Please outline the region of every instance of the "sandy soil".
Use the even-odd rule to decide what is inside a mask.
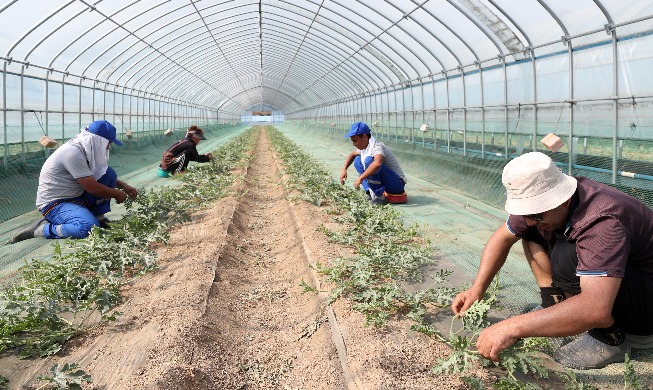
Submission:
[[[76,362],[93,377],[92,389],[441,389],[466,388],[456,377],[435,377],[430,371],[436,359],[447,354],[447,347],[408,330],[408,324],[396,320],[383,329],[365,327],[363,315],[351,310],[346,301],[339,301],[327,309],[323,305],[324,296],[303,292],[300,281],[319,287],[319,278],[307,264],[319,261],[327,264],[335,257],[352,255],[351,249],[331,244],[316,229],[321,223],[329,223],[328,215],[319,207],[303,202],[290,202],[278,167],[281,163],[272,153],[265,133],[260,131],[249,167],[242,171],[244,179],[235,186],[237,196],[218,200],[213,208],[197,212],[191,222],[174,228],[169,244],[159,249],[160,270],[142,277],[124,289],[126,300],[117,310],[125,313],[118,321],[79,337],[68,344],[62,353],[46,359],[21,361],[11,358],[0,359],[0,373],[10,379],[11,388],[37,388],[40,384],[35,379],[56,363]]]

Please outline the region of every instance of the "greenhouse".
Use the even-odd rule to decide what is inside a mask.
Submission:
[[[653,81],[653,2],[638,0],[128,0],[6,0],[0,6],[0,151],[0,389],[574,389],[652,388],[653,384]]]

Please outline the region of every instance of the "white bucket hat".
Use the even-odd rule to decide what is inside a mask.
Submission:
[[[505,210],[514,215],[525,215],[541,213],[553,209],[566,201],[575,193],[577,186],[577,180],[563,173],[554,163],[551,158],[541,152],[530,152],[516,158],[509,162],[503,169],[502,180],[507,195]]]

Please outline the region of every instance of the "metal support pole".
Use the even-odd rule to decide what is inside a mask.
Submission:
[[[485,119],[484,96],[484,87],[483,72],[481,63],[477,63],[479,71],[480,86],[481,100],[480,98],[481,104],[481,158],[484,159],[486,158],[485,131],[486,129]]]
[[[532,145],[532,151],[537,151],[537,142],[538,144],[537,135],[538,124],[537,107],[537,82],[536,63],[536,59],[535,54],[533,49],[530,53],[532,64],[532,98],[533,102],[532,111],[533,116]]]
[[[46,71],[45,86],[45,118],[44,122],[45,130],[45,135],[49,137],[49,77],[50,73]],[[44,157],[47,158],[49,154],[49,148],[44,148]]]
[[[571,175],[572,173],[572,168],[575,162],[574,159],[574,143],[573,139],[574,133],[574,108],[575,104],[574,99],[574,78],[573,55],[572,43],[570,39],[568,43],[569,63],[569,98],[570,102],[569,113],[569,132],[568,139],[569,143],[568,148],[568,174]]]
[[[3,71],[2,75],[3,81],[2,85],[3,87],[2,99],[3,115],[3,161],[5,170],[9,169],[8,168],[8,139],[7,116],[6,105],[7,99],[6,95],[7,91],[7,84],[6,80],[7,70],[7,62],[3,60]]]
[[[420,79],[420,86],[421,102],[421,106],[422,110],[421,111],[422,115],[420,128],[422,124],[426,123],[425,109],[426,109],[425,105],[424,94],[424,84],[423,79]],[[424,149],[425,147],[425,138],[426,132],[422,132],[422,145]]]
[[[445,79],[446,94],[447,106],[447,153],[451,153],[451,107],[450,96],[449,79],[447,74],[444,70],[443,72]]]
[[[619,93],[618,82],[618,57],[617,34],[616,29],[612,28],[611,32],[613,55],[613,94],[614,98],[613,103],[613,141],[612,176],[611,180],[612,184],[616,184],[617,170],[617,161],[618,125],[618,97]]]
[[[463,155],[467,157],[467,126],[466,103],[466,88],[465,75],[463,69],[459,68],[461,75],[462,80],[463,98]]]
[[[63,145],[63,143],[65,139],[65,123],[66,125],[65,116],[65,79],[66,75],[65,74],[62,76],[61,89],[62,93],[61,106],[61,116],[62,120],[61,137],[61,141]]]
[[[507,73],[506,62],[505,57],[500,57],[503,66],[504,84],[504,118],[505,122],[504,133],[504,159],[509,159],[509,137],[508,128],[509,124],[508,105],[508,98],[507,93],[508,95],[507,80]]]
[[[79,85],[78,104],[78,129],[82,129],[82,79],[80,79],[79,81]]]
[[[94,121],[95,121],[96,118],[95,117],[96,110],[95,106],[96,94],[96,81],[93,81],[92,90],[92,99],[91,120]]]
[[[398,116],[397,97],[397,91],[396,89],[393,91],[394,101],[395,124],[394,129],[395,141],[399,140],[398,139]]]
[[[434,116],[433,125],[434,123],[433,132],[433,147],[436,151],[437,149],[437,114],[436,93],[435,80],[433,75],[430,76],[431,80],[432,90],[433,102],[432,111]]]
[[[26,158],[25,153],[26,155],[25,134],[25,123],[24,116],[25,118],[24,101],[24,65],[21,66],[20,85],[20,109],[21,115],[20,119],[21,137],[21,151],[22,153],[21,160],[24,164],[26,162]]]

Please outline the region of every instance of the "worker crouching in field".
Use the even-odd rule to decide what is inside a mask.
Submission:
[[[123,145],[116,137],[116,129],[112,124],[104,120],[93,122],[75,137],[57,149],[45,162],[40,173],[36,203],[38,210],[46,217],[14,235],[12,242],[17,242],[36,237],[55,238],[86,238],[93,226],[109,228],[109,220],[104,215],[110,211],[110,200],[115,198],[117,203],[123,203],[128,196],[134,199],[137,195],[137,190],[117,178],[115,170],[108,165],[110,144]]]
[[[350,138],[355,148],[347,157],[340,176],[340,181],[343,185],[347,178],[347,169],[353,163],[359,176],[354,183],[354,188],[359,189],[361,185],[368,194],[371,204],[386,204],[387,200],[384,194],[404,194],[406,179],[397,159],[385,144],[376,140],[372,135],[368,125],[363,122],[355,122],[346,136]]]
[[[201,163],[210,162],[213,158],[212,152],[202,155],[199,154],[196,147],[201,141],[206,139],[202,129],[194,125],[188,128],[185,138],[176,142],[167,149],[164,153],[158,171],[158,176],[163,177],[168,177],[175,174],[183,173],[191,161],[195,161]]]
[[[578,369],[600,368],[610,363],[624,361],[624,356],[634,348],[653,348],[653,238],[653,211],[639,201],[611,187],[586,178],[569,176],[560,171],[547,155],[534,151],[514,159],[504,167],[502,180],[508,194],[505,208],[510,214],[506,222],[496,230],[487,243],[481,257],[479,270],[471,288],[458,294],[452,304],[454,314],[463,314],[476,301],[482,298],[492,280],[504,264],[511,246],[521,239],[527,259],[541,291],[542,303],[539,309],[498,322],[483,331],[476,342],[481,356],[497,361],[500,353],[523,337],[558,337],[582,334],[579,338],[559,349],[555,357],[563,365]]]

